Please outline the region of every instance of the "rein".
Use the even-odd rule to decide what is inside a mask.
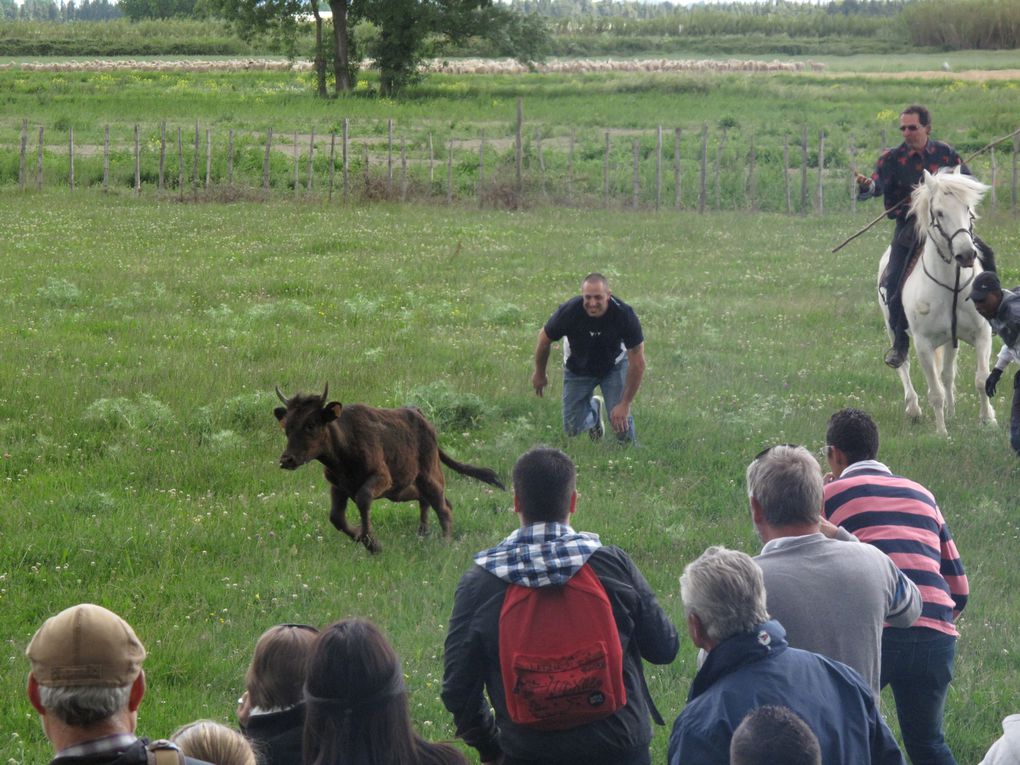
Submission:
[[[962,290],[969,286],[975,277],[973,268],[969,277],[963,285],[960,285],[961,267],[958,263],[955,267],[955,287],[944,283],[929,272],[922,251],[921,260],[922,270],[927,277],[936,284],[952,292],[953,296],[951,314],[951,333],[953,348],[958,349],[958,337],[957,330],[958,322],[957,311],[959,296]],[[933,210],[929,210],[930,227],[939,233],[949,246],[949,257],[945,256],[936,241],[932,237],[932,242],[939,257],[946,265],[952,265],[952,244],[955,237],[962,233],[968,235],[973,239],[973,226],[974,214],[970,214],[970,225],[966,228],[960,228],[951,235],[947,235],[945,231],[935,217]]]

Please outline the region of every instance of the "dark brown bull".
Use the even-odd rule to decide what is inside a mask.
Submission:
[[[275,408],[274,413],[288,438],[287,446],[280,458],[280,468],[293,470],[315,459],[325,466],[325,477],[331,488],[331,522],[338,529],[374,553],[382,550],[372,533],[369,515],[372,500],[382,497],[395,502],[418,500],[420,508],[419,534],[427,533],[429,506],[434,509],[445,537],[449,537],[452,523],[452,507],[445,496],[445,482],[440,461],[456,471],[505,490],[494,470],[461,463],[451,458],[439,448],[435,429],[416,408],[382,409],[356,404],[345,406],[335,401],[327,403],[328,383],[321,396],[299,394],[287,399],[277,386],[276,393],[285,406]],[[346,520],[346,506],[352,497],[359,510],[362,525],[352,528]]]

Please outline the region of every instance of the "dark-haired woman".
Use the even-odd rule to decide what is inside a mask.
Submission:
[[[414,731],[409,714],[407,691],[399,659],[383,633],[370,622],[360,619],[347,619],[327,627],[317,638],[309,664],[305,689],[306,715],[304,734],[304,765],[468,765],[467,758],[452,746],[427,742]]]

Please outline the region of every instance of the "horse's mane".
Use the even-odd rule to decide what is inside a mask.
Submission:
[[[931,175],[931,183],[922,180],[912,192],[910,211],[915,217],[918,232],[923,238],[929,221],[932,204],[938,205],[938,195],[947,195],[955,197],[971,209],[972,213],[990,187],[970,175],[966,175],[950,167],[941,167],[936,173]]]

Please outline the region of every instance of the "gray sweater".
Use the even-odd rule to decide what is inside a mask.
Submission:
[[[763,571],[769,614],[786,628],[790,646],[815,652],[844,663],[856,670],[872,688],[877,699],[880,694],[881,639],[884,625],[907,628],[920,616],[922,601],[918,589],[883,552],[870,545],[860,543],[844,529],[840,539],[828,539],[820,533],[770,540],[755,559]]]

